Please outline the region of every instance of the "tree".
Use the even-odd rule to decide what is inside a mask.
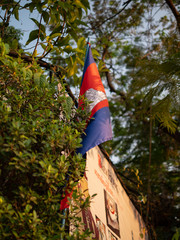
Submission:
[[[100,54],[99,58],[100,60],[99,67],[102,72],[102,77],[107,85],[111,93],[111,100],[110,105],[114,128],[114,139],[111,146],[107,146],[109,151],[119,157],[119,162],[117,166],[119,172],[126,184],[125,184],[134,203],[142,213],[145,221],[149,230],[150,239],[168,239],[172,238],[174,230],[178,227],[179,219],[179,191],[178,187],[179,177],[179,144],[180,140],[179,123],[180,97],[179,74],[179,13],[178,11],[179,3],[175,1],[112,1],[103,0],[101,1],[93,1],[93,8],[88,17],[88,27],[85,29],[88,35],[93,36],[95,46]],[[161,13],[163,17],[158,17],[157,13]]]
[[[68,239],[84,239],[91,234],[87,231],[83,232],[78,231],[79,219],[75,216],[73,206],[71,220],[76,221],[77,231],[69,235],[62,224],[63,219],[67,217],[60,210],[60,202],[66,190],[71,192],[84,172],[85,166],[85,161],[80,154],[76,155],[76,149],[80,147],[81,135],[86,124],[87,113],[83,111],[75,109],[73,101],[65,92],[65,88],[70,90],[65,82],[65,78],[74,75],[78,71],[72,67],[78,56],[84,56],[84,51],[72,48],[70,43],[76,39],[79,31],[78,25],[81,21],[82,13],[88,6],[88,1],[58,1],[28,1],[24,5],[17,1],[3,1],[1,7],[2,16],[0,47],[0,123],[1,127],[0,148],[0,164],[1,168],[0,177],[0,219],[1,223],[0,234],[0,239],[59,239],[60,237]],[[19,47],[19,32],[8,26],[12,14],[18,20],[20,11],[25,9],[31,12],[35,11],[39,12],[40,20],[32,19],[38,28],[30,32],[27,44],[35,40],[35,46],[31,54]],[[64,69],[43,60],[51,51],[62,55],[66,53],[64,60]],[[79,201],[81,194],[74,190],[73,198],[79,207],[85,206],[88,201]],[[13,31],[17,44],[9,45],[9,33]],[[37,48],[40,44],[44,51],[41,56],[37,57]],[[53,24],[53,30],[47,35],[45,24],[49,26]],[[78,44],[83,43],[83,39],[79,39]],[[76,120],[81,117],[81,121]]]

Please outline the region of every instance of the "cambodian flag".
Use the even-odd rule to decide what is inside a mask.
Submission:
[[[85,133],[82,137],[82,147],[77,150],[77,152],[83,155],[89,150],[94,147],[108,140],[112,139],[112,130],[111,126],[109,106],[104,87],[101,80],[97,67],[92,55],[90,44],[89,44],[87,49],[85,62],[82,81],[81,84],[79,102],[79,107],[83,107],[83,95],[90,101],[88,108],[88,112],[91,112],[90,121],[85,131]]]

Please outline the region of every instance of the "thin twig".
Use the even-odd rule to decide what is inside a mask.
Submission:
[[[34,57],[35,53],[36,50],[39,43],[40,36],[41,30],[41,29],[42,15],[43,14],[41,14],[39,26],[38,38],[33,52],[32,57]]]
[[[161,9],[165,4],[164,2],[159,8],[153,15],[152,17],[154,17]]]
[[[122,12],[124,11],[124,10],[132,0],[128,0],[128,1],[124,3],[124,7],[115,14],[106,19],[97,26],[98,27],[102,26],[104,23],[114,18]]]

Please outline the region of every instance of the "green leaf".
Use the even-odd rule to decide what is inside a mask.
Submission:
[[[43,43],[40,44],[43,49],[45,50],[47,46]]]
[[[30,12],[32,13],[35,7],[36,7],[36,3],[34,2],[30,2],[32,3],[28,3],[24,5],[24,8],[29,8]]]
[[[38,29],[31,31],[29,35],[29,39],[27,40],[26,45],[27,45],[34,40],[38,38],[39,29]]]
[[[43,19],[46,24],[48,24],[49,18],[50,17],[48,12],[47,11],[43,11],[42,13]]]
[[[71,28],[68,32],[77,43],[78,38],[77,33],[72,29]]]
[[[43,89],[43,87],[47,87],[48,85],[48,83],[46,79],[46,76],[42,74],[40,77],[40,85]]]
[[[143,238],[144,237],[143,233],[140,233],[140,237]]]
[[[85,10],[87,14],[87,9],[84,5],[80,0],[76,0],[72,3],[75,5]]]
[[[58,46],[63,46],[68,45],[70,40],[70,36],[68,34],[66,37],[62,38],[61,39],[58,43]]]
[[[28,204],[27,204],[25,208],[25,211],[28,212],[32,209],[32,206]]]
[[[59,33],[55,33],[51,35],[50,34],[50,39],[57,38],[55,37],[59,37],[63,34]]]
[[[18,20],[19,22],[19,8],[17,7],[16,6],[13,12],[14,15],[17,21]]]
[[[27,69],[26,74],[26,79],[28,80],[32,79],[33,74],[31,70],[32,69]]]
[[[172,240],[179,240],[180,236],[180,228],[176,228],[176,232],[173,236]]]
[[[38,72],[34,74],[34,80],[35,84],[39,86],[40,84],[40,82],[41,72]]]
[[[17,39],[13,39],[12,44],[12,49],[17,49],[18,47],[18,40]]]
[[[60,25],[56,26],[53,30],[50,35],[51,36],[56,33],[61,33],[62,29],[62,27],[63,26]]]
[[[19,236],[16,231],[13,230],[12,232],[13,234],[16,238],[17,239],[19,239]]]
[[[67,45],[64,49],[65,52],[70,53],[73,51],[72,47],[68,45],[68,47]]]
[[[95,49],[93,47],[92,52],[93,57],[100,56],[99,52]]]
[[[24,80],[26,77],[26,68],[24,67],[21,68],[22,73]]]
[[[35,222],[37,218],[37,214],[35,210],[33,210],[33,219]]]
[[[87,0],[81,0],[82,4],[88,9],[90,9],[89,1]],[[113,1],[113,3],[114,3],[114,2]]]
[[[40,32],[41,30],[44,34],[45,32],[45,26],[37,21],[36,19],[32,18],[30,19],[36,24],[39,29],[40,27]]]
[[[5,54],[9,54],[10,51],[9,44],[5,43]]]
[[[39,13],[42,13],[42,8],[43,4],[42,6],[41,2],[37,2],[36,0],[36,7]]]
[[[85,46],[85,39],[86,38],[82,37],[78,39],[77,44],[78,48],[81,49]]]
[[[78,63],[79,63],[83,66],[84,65],[84,61],[80,58],[78,57],[76,58]]]

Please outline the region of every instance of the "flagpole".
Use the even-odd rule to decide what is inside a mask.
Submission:
[[[64,217],[62,220],[62,229],[65,229],[66,218],[68,210],[69,209],[65,208],[62,213]],[[64,240],[63,236],[62,238],[62,232],[61,235],[60,240]]]
[[[88,52],[89,47],[90,45],[89,38],[88,36],[86,48],[85,61],[86,63],[86,60]]]

